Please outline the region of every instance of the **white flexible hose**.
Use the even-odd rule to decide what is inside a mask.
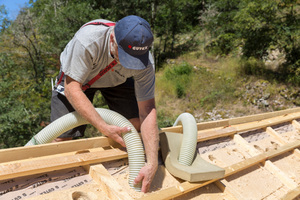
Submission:
[[[197,124],[194,118],[191,114],[187,113],[181,113],[183,114],[179,115],[175,122],[173,126],[175,126],[181,123],[183,127],[183,136],[179,155],[178,162],[181,164],[189,166],[192,164],[195,155],[197,143],[197,133],[198,135],[197,128]]]
[[[137,191],[141,191],[141,184],[137,185],[133,184],[134,180],[137,176],[140,170],[145,164],[145,160],[143,146],[140,137],[138,133],[132,124],[123,116],[116,112],[106,109],[100,108],[96,108],[97,111],[106,123],[117,126],[122,127],[130,127],[131,131],[122,135],[127,148],[129,163],[129,185]],[[30,140],[25,146],[49,143],[63,133],[71,129],[81,125],[88,124],[89,122],[83,118],[76,112],[72,112],[54,121],[43,129]]]

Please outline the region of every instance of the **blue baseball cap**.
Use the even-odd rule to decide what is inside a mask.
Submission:
[[[149,23],[144,19],[140,17],[133,15],[125,17],[118,21],[115,26],[114,31],[118,46],[118,52],[119,60],[122,66],[129,69],[144,69],[150,64],[149,57],[149,50],[151,46],[154,39],[151,30]]]

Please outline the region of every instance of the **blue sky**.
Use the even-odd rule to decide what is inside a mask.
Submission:
[[[19,11],[21,7],[23,7],[30,1],[28,0],[0,0],[0,5],[5,5],[5,7],[8,12],[10,20],[11,19],[15,19],[18,14]]]

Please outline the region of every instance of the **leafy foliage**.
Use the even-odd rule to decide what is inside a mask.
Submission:
[[[22,146],[35,134],[43,127],[39,124],[49,117],[49,96],[41,96],[41,93],[37,92],[34,88],[35,83],[22,76],[22,74],[18,74],[18,71],[14,70],[15,64],[13,60],[9,58],[9,54],[0,54],[0,68],[1,72],[0,85],[0,136],[0,146],[7,148],[9,147]],[[43,84],[39,86],[43,89]]]
[[[10,24],[10,21],[9,21],[7,12],[4,5],[0,5],[0,31],[2,31],[6,29]]]
[[[299,60],[300,50],[299,46],[300,42],[299,35],[300,25],[300,6],[296,0],[285,1],[281,0],[276,1],[270,0],[263,1],[259,0],[246,0],[222,1],[214,0],[212,4],[208,4],[205,11],[201,17],[203,26],[209,30],[213,39],[206,49],[220,55],[227,55],[238,47],[242,47],[242,54],[246,59],[255,58],[261,60],[265,59],[269,55],[268,51],[275,49],[279,49],[285,53],[286,62],[281,67],[281,74],[289,81],[295,83],[299,83]]]

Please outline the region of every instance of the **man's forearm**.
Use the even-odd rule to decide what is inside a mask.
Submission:
[[[75,81],[69,77],[67,76],[65,84],[65,94],[67,98],[75,110],[84,118],[96,128],[103,134],[109,137],[120,144],[125,147],[125,143],[121,136],[122,134],[127,132],[130,131],[130,127],[119,127],[112,125],[107,124],[98,113],[91,102],[90,101],[86,96],[81,89],[81,85],[80,83]]]
[[[141,127],[141,131],[145,148],[147,159],[147,163],[156,167],[158,164],[158,142],[159,144],[158,130],[156,116],[156,110],[154,107],[142,122]]]
[[[94,107],[90,101],[82,91],[80,87],[80,89],[74,88],[70,88],[71,86],[69,85],[67,89],[66,87],[65,93],[67,98],[75,110],[84,118],[90,123],[94,126],[99,130],[101,130],[105,124],[104,120],[101,117],[97,112]]]

